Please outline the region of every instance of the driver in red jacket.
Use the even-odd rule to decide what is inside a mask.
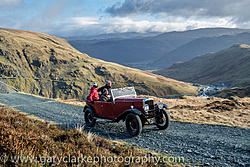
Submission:
[[[99,100],[99,96],[97,91],[97,87],[98,87],[97,83],[94,83],[92,87],[91,88],[89,96],[86,98],[91,101],[91,102]]]

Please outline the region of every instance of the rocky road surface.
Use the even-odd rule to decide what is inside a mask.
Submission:
[[[9,93],[14,91],[12,90],[11,90],[7,84],[0,80],[0,93]]]
[[[173,155],[177,157],[184,157],[187,164],[195,164],[200,163],[204,166],[236,166],[234,167],[243,166],[250,166],[250,129],[238,128],[215,125],[205,125],[189,123],[171,122],[170,126],[167,130],[161,131],[154,127],[145,127],[141,135],[140,136],[131,138],[127,133],[123,122],[117,123],[110,123],[102,121],[98,121],[97,125],[91,129],[83,128],[86,130],[111,139],[128,142],[133,145],[142,147],[146,149],[154,150],[169,155]],[[2,103],[15,108],[22,112],[34,115],[42,119],[55,122],[60,125],[68,127],[79,127],[80,125],[84,125],[84,116],[82,112],[82,107],[81,107],[60,103],[50,99],[43,99],[27,95],[16,93],[11,93],[7,94],[0,94],[0,103]]]

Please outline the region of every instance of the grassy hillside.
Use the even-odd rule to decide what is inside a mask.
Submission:
[[[0,76],[4,81],[22,91],[49,97],[72,98],[85,98],[91,86],[92,82],[103,84],[107,78],[114,83],[114,87],[131,86],[135,86],[139,94],[146,94],[162,96],[176,94],[191,94],[195,92],[195,89],[191,86],[182,82],[177,81],[139,70],[126,67],[113,63],[107,62],[92,58],[87,55],[80,52],[73,48],[69,43],[62,39],[45,34],[18,30],[0,29]]]
[[[221,82],[226,83],[233,83],[239,85],[249,85],[250,81],[250,69],[249,71],[250,63],[250,46],[243,44],[241,45],[235,45],[228,49],[223,50],[219,52],[213,54],[209,54],[202,56],[197,57],[187,62],[183,63],[176,64],[164,70],[156,71],[157,74],[160,74],[168,77],[173,78],[184,81],[196,83],[207,84],[212,84]]]
[[[196,39],[181,46],[166,54],[152,64],[158,65],[159,67],[166,68],[177,62],[184,62],[201,55],[207,54],[208,53],[217,52],[223,49],[229,48],[231,46],[235,44],[239,44],[243,43],[246,44],[250,44],[250,33],[240,33],[242,34],[226,35],[225,35],[217,37],[209,37]]]

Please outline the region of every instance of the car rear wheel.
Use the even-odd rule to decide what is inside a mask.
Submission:
[[[142,124],[141,120],[139,116],[131,113],[132,114],[128,114],[126,118],[126,126],[128,133],[132,136],[136,136],[140,134],[142,130]]]
[[[84,116],[85,122],[88,127],[94,127],[95,126],[96,120],[94,116],[94,111],[90,108],[89,107],[85,109],[85,113]]]
[[[161,130],[167,129],[169,127],[170,121],[170,117],[167,111],[165,111],[167,110],[163,108],[161,111],[162,113],[160,116],[156,117],[156,126]]]

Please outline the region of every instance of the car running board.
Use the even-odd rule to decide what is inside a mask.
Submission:
[[[112,123],[114,121],[112,120],[102,118],[98,118],[94,117],[95,118],[97,122],[108,122]]]

